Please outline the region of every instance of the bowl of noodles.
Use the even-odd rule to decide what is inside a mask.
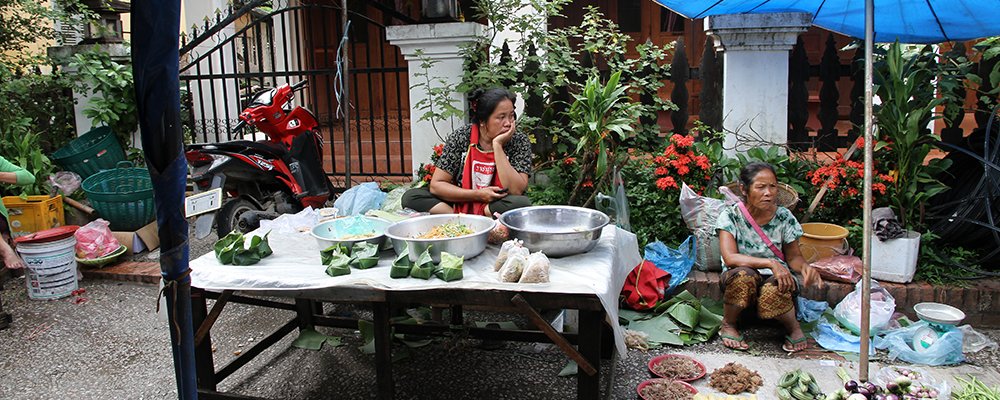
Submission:
[[[391,240],[394,250],[399,254],[408,253],[411,261],[415,261],[423,251],[429,248],[432,259],[436,263],[440,262],[440,255],[442,251],[467,259],[475,258],[486,249],[488,233],[494,228],[496,223],[493,219],[488,217],[464,214],[441,214],[423,216],[412,218],[395,223],[386,228],[385,235]]]
[[[355,243],[365,241],[381,246],[385,240],[384,230],[392,223],[383,219],[366,216],[354,216],[334,219],[320,223],[313,227],[311,231],[312,236],[317,240],[321,250],[337,244],[341,244],[349,248]]]

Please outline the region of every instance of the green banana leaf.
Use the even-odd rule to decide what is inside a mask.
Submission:
[[[262,259],[274,253],[269,245],[269,241],[268,237],[270,233],[270,231],[263,236],[257,248],[258,253]],[[251,248],[255,247],[251,243]]]
[[[634,322],[628,325],[628,329],[644,332],[649,336],[648,341],[652,343],[669,344],[678,346],[683,344],[683,340],[679,337],[680,328],[666,315],[660,315],[651,318]]]
[[[365,320],[358,320],[358,327],[362,340],[365,343],[359,347],[363,354],[375,354],[375,338],[374,325],[372,322]]]
[[[422,267],[428,266],[433,267],[433,260],[431,254],[430,256],[430,251],[433,246],[428,246],[418,257],[413,266]]]
[[[356,268],[361,269],[368,269],[373,267],[377,265],[379,260],[379,257],[367,257],[363,258],[355,258],[352,265]]]
[[[667,313],[679,324],[685,328],[691,329],[698,325],[699,321],[699,309],[697,309],[688,303],[683,302],[675,304],[667,310]]]
[[[252,249],[236,249],[232,262],[233,265],[242,266],[246,266],[255,264],[259,262],[261,258],[256,249],[250,248]]]
[[[640,312],[626,309],[619,309],[619,320],[625,320],[624,326],[629,324],[629,323],[641,320],[648,319],[654,316],[653,314],[644,312]]]
[[[238,242],[242,244],[243,242],[243,235],[237,231],[233,231],[228,234],[224,237],[218,240],[213,247],[216,255],[218,258],[225,248],[230,248],[232,244]]]
[[[446,252],[441,252],[441,259],[440,268],[435,271],[435,275],[440,279],[449,282],[462,279],[464,274],[462,268],[464,261],[464,257],[459,257]]]
[[[326,274],[332,277],[349,274],[350,270],[349,266],[351,262],[351,258],[348,256],[336,251],[331,255],[327,264]]]
[[[320,251],[321,255],[321,264],[325,265],[329,264],[334,254],[337,253],[349,256],[351,251],[346,247],[338,243]]]
[[[299,335],[292,343],[292,346],[299,348],[311,350],[320,350],[320,349],[324,343],[334,347],[338,347],[342,345],[341,337],[337,336],[330,336],[322,334],[314,329],[308,328],[300,330]]]
[[[351,255],[358,258],[364,258],[377,257],[378,249],[378,245],[371,243],[362,241],[354,244],[351,250]]]
[[[408,257],[408,253],[405,251],[394,260],[390,269],[390,277],[395,279],[404,278],[408,277],[412,266],[410,262]]]
[[[433,263],[429,264],[424,264],[427,266],[414,265],[410,270],[410,277],[427,280],[432,276],[435,270]]]

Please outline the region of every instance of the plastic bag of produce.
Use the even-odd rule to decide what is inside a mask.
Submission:
[[[870,333],[874,335],[885,328],[891,319],[895,309],[895,300],[887,290],[878,285],[878,281],[872,280],[871,286]],[[834,309],[834,315],[840,324],[855,334],[860,334],[862,287],[862,280],[856,284],[855,290],[848,294]]]

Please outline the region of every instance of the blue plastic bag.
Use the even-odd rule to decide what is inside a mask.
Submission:
[[[796,316],[798,320],[806,322],[813,322],[820,318],[825,311],[829,306],[827,302],[811,300],[798,295],[797,300]]]
[[[951,329],[940,335],[929,347],[922,351],[915,351],[911,345],[916,334],[923,328],[928,326],[928,322],[920,321],[907,327],[894,330],[887,333],[882,337],[876,337],[874,341],[875,347],[881,350],[888,349],[890,360],[900,359],[906,362],[936,366],[958,364],[965,360],[963,353],[963,332],[958,329]]]
[[[822,320],[811,334],[815,339],[818,345],[825,349],[834,351],[856,353],[860,354],[860,336],[856,336],[851,333],[832,323]],[[869,346],[869,356],[875,356],[875,350],[874,346]]]
[[[333,204],[338,210],[338,215],[345,216],[360,215],[372,209],[378,209],[386,197],[386,193],[382,192],[379,188],[378,184],[374,182],[368,182],[353,187],[341,194]]]
[[[658,241],[646,245],[645,250],[645,259],[651,262],[659,268],[671,274],[669,286],[664,293],[670,294],[678,285],[684,281],[690,272],[696,258],[696,238],[692,235],[687,238],[677,249],[673,249]]]

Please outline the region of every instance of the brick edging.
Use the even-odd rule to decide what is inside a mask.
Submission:
[[[912,319],[916,319],[913,307],[916,303],[932,301],[952,305],[966,312],[966,318],[962,323],[978,328],[1000,328],[1000,279],[982,279],[969,282],[967,287],[932,285],[925,282],[914,282],[907,284],[884,282],[878,283],[894,297],[897,311],[905,314]],[[719,282],[720,273],[714,272],[692,271],[688,277],[688,281],[677,290],[687,290],[697,297],[722,298]],[[803,295],[809,299],[827,301],[832,308],[837,304],[849,293],[854,290],[854,286],[846,283],[826,282],[823,288],[810,287],[803,290]]]

